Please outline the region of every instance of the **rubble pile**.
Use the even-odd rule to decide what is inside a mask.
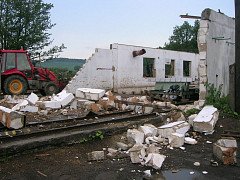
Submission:
[[[113,158],[116,156],[129,156],[132,163],[139,163],[146,166],[150,166],[156,169],[160,169],[166,157],[161,150],[165,148],[171,149],[178,148],[185,150],[184,144],[193,145],[198,143],[196,133],[213,133],[215,125],[217,122],[219,114],[218,110],[212,106],[204,106],[204,101],[201,100],[197,101],[192,105],[185,105],[177,106],[170,103],[171,102],[150,101],[148,96],[142,96],[124,97],[117,95],[113,95],[112,91],[107,91],[99,89],[80,88],[76,90],[76,96],[64,90],[56,95],[39,98],[36,94],[32,93],[28,96],[20,96],[16,97],[6,96],[3,102],[8,103],[9,108],[0,105],[0,122],[5,126],[9,128],[18,129],[23,127],[25,118],[24,113],[35,113],[47,116],[49,112],[58,110],[63,115],[68,115],[68,112],[72,109],[86,111],[101,112],[99,111],[107,112],[113,110],[122,111],[127,110],[131,110],[136,114],[145,114],[158,113],[157,108],[168,107],[171,111],[168,113],[160,113],[167,118],[163,126],[157,127],[152,124],[145,124],[134,129],[128,129],[126,135],[127,142],[117,142],[116,145],[117,149],[111,148],[107,148],[101,151],[95,151],[88,154],[89,161],[96,160],[102,160],[108,157]],[[237,146],[235,140],[220,140],[213,144],[213,154],[225,164],[231,164],[236,163],[236,150]],[[202,110],[197,114],[193,114],[186,118],[184,114],[191,109],[195,109]],[[189,133],[190,130],[194,132]]]
[[[218,119],[218,110],[212,106],[206,106],[197,114],[192,115],[187,118],[182,118],[183,114],[181,113],[176,116],[176,113],[166,121],[167,123],[159,127],[155,127],[154,125],[150,124],[145,124],[134,129],[127,129],[126,140],[128,141],[122,142],[117,142],[116,146],[118,150],[114,149],[114,153],[108,150],[108,157],[115,158],[120,154],[125,154],[129,156],[132,163],[138,163],[142,165],[149,166],[155,169],[161,169],[164,161],[167,157],[164,153],[164,149],[170,149],[179,148],[183,150],[188,150],[184,147],[184,144],[190,145],[194,145],[198,143],[199,136],[196,135],[196,132],[200,133],[209,132],[213,132],[216,123]],[[220,140],[213,145],[213,152],[215,156],[219,159],[225,164],[232,164],[236,163],[236,151],[237,147],[236,140],[232,139],[225,140]],[[214,162],[214,166],[217,162]],[[208,141],[205,143],[209,143]]]
[[[148,96],[140,96],[126,97],[124,98],[119,95],[113,95],[112,91],[107,91],[100,89],[80,88],[76,90],[75,95],[64,90],[57,94],[52,96],[47,96],[39,98],[36,94],[32,93],[28,96],[22,95],[17,96],[13,96],[7,95],[2,101],[1,99],[1,104],[6,108],[9,108],[8,112],[13,112],[22,116],[27,115],[33,115],[34,119],[38,119],[43,117],[44,120],[49,118],[51,114],[62,115],[66,116],[70,114],[75,114],[79,115],[85,111],[91,111],[96,113],[100,112],[132,110],[137,114],[150,114],[156,111],[156,107],[163,107],[174,108],[176,109],[177,107],[169,102],[160,102],[156,101],[152,102],[150,101]],[[22,128],[25,123],[23,121],[19,121],[18,126],[14,126],[8,125],[11,123],[6,123],[6,120],[2,119],[2,124],[8,127],[14,127],[14,129]],[[7,122],[10,122],[9,118],[7,118]],[[4,108],[1,112],[5,112]],[[184,117],[183,114],[179,116]]]

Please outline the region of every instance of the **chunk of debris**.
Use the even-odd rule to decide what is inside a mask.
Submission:
[[[153,107],[145,106],[144,109],[144,114],[151,114],[153,112],[154,108]]]
[[[136,114],[143,114],[143,107],[138,105],[137,106],[136,105],[134,110]]]
[[[26,100],[32,105],[35,105],[36,103],[39,99],[39,98],[35,93],[31,93],[27,98]]]
[[[228,138],[224,139],[220,139],[215,143],[213,145],[213,153],[217,158],[223,162],[223,164],[228,165],[237,163],[236,157],[237,147],[237,141],[233,138]]]
[[[161,168],[162,164],[164,161],[166,157],[167,156],[156,153],[150,153],[150,155],[149,153],[146,159],[145,164],[145,165],[153,167],[155,169],[159,169]]]
[[[38,112],[39,108],[35,106],[29,105],[26,106],[20,109],[21,112],[30,112],[34,113]]]
[[[200,162],[194,162],[194,166],[200,166]]]
[[[184,143],[193,145],[198,143],[197,142],[194,138],[189,137],[185,137],[184,142]]]
[[[23,108],[29,104],[27,100],[23,100],[17,104],[13,107],[12,108],[13,111],[17,111],[21,109],[22,108]]]
[[[158,129],[153,125],[151,124],[146,124],[143,126],[141,126],[137,129],[140,131],[144,133],[145,137],[145,138],[151,136],[156,136],[157,134]]]
[[[153,153],[159,153],[159,148],[157,147],[153,144],[149,145],[146,149],[146,153],[148,154]]]
[[[0,107],[0,122],[5,126],[8,128],[18,129],[22,128],[25,124],[25,117],[23,113],[14,111],[8,108],[1,106]]]
[[[142,144],[144,141],[144,133],[140,131],[139,131],[136,129],[128,129],[127,132],[127,138],[129,142],[135,144],[135,143],[140,144]]]
[[[184,134],[190,129],[190,125],[187,122],[183,121],[177,121],[172,123],[171,123],[158,127],[158,132],[159,136],[166,138],[170,137],[172,133],[178,133],[186,135]]]
[[[88,156],[88,161],[93,161],[104,160],[105,159],[105,155],[104,151],[94,151],[92,152],[87,154]]]
[[[129,148],[127,144],[121,142],[117,142],[117,147],[124,151],[127,150],[129,149],[127,148]]]
[[[185,138],[184,134],[176,133],[172,133],[170,137],[169,138],[169,143],[171,147],[181,147],[184,143],[184,136]]]
[[[105,92],[106,91],[102,89],[98,89],[84,88],[78,88],[76,91],[76,97],[82,98],[85,99],[97,101],[102,97],[104,96]]]
[[[157,141],[154,137],[149,136],[151,137],[147,137],[145,140],[146,144],[150,144],[156,142],[154,143],[158,143],[158,139]]]
[[[46,109],[60,109],[61,107],[61,103],[58,101],[53,100],[51,101],[45,101],[41,102],[43,103],[43,108]],[[38,103],[40,103],[39,101]]]
[[[189,116],[187,122],[188,120],[188,122],[192,127],[193,125],[193,121],[197,116],[197,114],[193,114]]]
[[[219,114],[218,109],[212,106],[205,106],[199,113],[193,121],[193,127],[194,131],[203,132],[212,132],[214,129],[216,123],[218,119]]]
[[[67,93],[66,90],[64,90],[62,91],[56,95],[52,97],[52,100],[55,101],[60,102],[61,106],[64,107],[72,102],[74,98],[74,95],[71,93]]]
[[[151,171],[150,170],[146,170],[143,172],[146,177],[151,177]]]
[[[106,149],[108,150],[108,152],[107,156],[110,157],[115,157],[119,154],[118,150],[111,148]]]
[[[139,144],[135,144],[133,147],[128,150],[131,160],[132,163],[140,163],[144,160],[143,159],[145,156],[146,155],[145,148],[143,145]]]

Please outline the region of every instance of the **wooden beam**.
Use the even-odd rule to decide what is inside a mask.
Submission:
[[[201,16],[194,16],[186,14],[187,15],[180,15],[181,18],[196,19],[201,19]]]

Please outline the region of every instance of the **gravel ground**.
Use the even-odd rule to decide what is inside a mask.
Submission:
[[[116,141],[124,141],[124,137],[126,137],[126,133],[108,136],[103,139],[70,146],[52,148],[26,154],[19,155],[14,157],[5,157],[0,164],[0,179],[50,179],[81,179],[86,180],[104,179],[108,180],[117,179],[144,179],[143,174],[143,170],[151,170],[153,176],[149,179],[217,179],[240,179],[240,173],[239,168],[240,156],[239,147],[237,156],[238,164],[236,165],[227,166],[220,163],[218,167],[211,166],[210,161],[214,158],[212,152],[212,144],[205,143],[208,141],[214,142],[220,138],[223,130],[235,130],[240,131],[240,120],[237,120],[229,118],[220,118],[215,128],[214,134],[205,136],[206,135],[198,134],[198,143],[195,145],[185,145],[185,151],[178,148],[171,150],[164,147],[160,153],[166,155],[167,157],[163,164],[162,169],[157,171],[149,167],[143,166],[139,164],[132,164],[129,157],[113,158],[97,162],[88,162],[87,157],[87,153],[109,147],[116,148]],[[201,165],[197,167],[192,164],[197,161]],[[206,171],[209,173],[203,176],[202,171]],[[194,175],[189,174],[190,171],[195,171]]]

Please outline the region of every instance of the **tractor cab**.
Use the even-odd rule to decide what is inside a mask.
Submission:
[[[59,83],[56,77],[53,72],[52,72],[47,69],[34,67],[30,59],[29,55],[26,50],[20,49],[22,50],[0,50],[1,70],[1,90],[6,94],[25,94],[27,90],[38,90],[44,95],[50,95],[58,92],[59,87]]]

